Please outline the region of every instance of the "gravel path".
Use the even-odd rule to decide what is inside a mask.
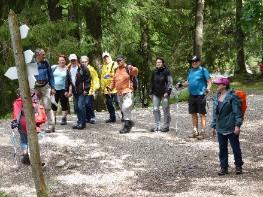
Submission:
[[[263,196],[263,124],[262,119],[263,99],[262,95],[248,95],[248,102],[249,106],[246,115],[246,120],[243,126],[240,142],[245,164],[243,174],[238,176],[234,174],[233,154],[230,150],[230,174],[223,177],[217,176],[218,166],[218,145],[216,140],[210,137],[204,140],[192,140],[186,137],[191,133],[191,120],[187,112],[187,103],[179,103],[179,113],[176,114],[176,105],[172,105],[172,123],[170,133],[150,133],[149,130],[152,125],[153,119],[151,109],[135,109],[133,114],[136,125],[129,134],[121,135],[117,132],[121,126],[120,120],[114,124],[107,124],[103,122],[108,116],[106,112],[97,113],[97,125],[87,125],[86,130],[76,131],[71,130],[71,126],[75,117],[70,117],[71,121],[68,126],[57,126],[57,131],[51,134],[47,134],[40,140],[42,158],[46,164],[44,170],[51,196],[157,196],[248,196]],[[30,167],[20,165],[16,167],[13,155],[13,148],[10,142],[10,136],[9,121],[2,121],[0,127],[0,178],[0,197],[2,191],[12,196],[35,196],[34,185],[32,180]],[[176,130],[176,117],[178,121],[178,130]]]

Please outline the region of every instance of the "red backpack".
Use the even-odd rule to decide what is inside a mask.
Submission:
[[[238,96],[241,102],[241,107],[242,119],[244,119],[244,115],[247,108],[247,101],[246,103],[247,98],[246,100],[247,95],[245,91],[241,90],[235,90],[235,95]]]

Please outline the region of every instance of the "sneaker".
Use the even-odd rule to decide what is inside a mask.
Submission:
[[[164,132],[168,132],[169,131],[169,127],[164,127],[166,128],[163,128],[159,131]]]
[[[93,118],[91,118],[89,122],[91,124],[95,124],[96,122],[97,121]]]
[[[55,127],[53,126],[49,127],[45,130],[46,133],[50,133],[55,132]]]
[[[220,171],[218,173],[219,176],[224,176],[222,175],[228,174],[228,168],[221,167]]]
[[[192,138],[197,138],[199,136],[199,132],[195,130],[193,130],[192,134],[187,137]]]
[[[205,139],[205,135],[204,132],[202,132],[197,136],[195,137],[199,140]]]
[[[60,125],[67,125],[67,117],[62,117],[62,119]]]
[[[30,161],[29,156],[28,154],[23,154],[22,158],[21,159],[21,163],[25,164],[26,165],[30,165]]]
[[[107,123],[111,123],[116,122],[116,119],[109,119],[105,121]]]
[[[235,171],[236,175],[238,175],[242,174],[242,167],[236,167]]]

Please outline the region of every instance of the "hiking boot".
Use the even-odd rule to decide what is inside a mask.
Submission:
[[[86,126],[85,124],[77,124],[75,125],[71,128],[81,130],[87,127]]]
[[[192,138],[197,138],[198,135],[199,137],[199,132],[195,130],[193,130],[192,134],[187,137]]]
[[[133,123],[129,123],[131,122],[129,120],[125,120],[123,128],[118,132],[121,134],[129,133],[132,127],[132,126],[129,125]]]
[[[22,158],[21,159],[21,163],[25,164],[26,165],[30,165],[30,161],[29,156],[28,154],[23,154]]]
[[[236,175],[238,175],[242,174],[242,167],[236,167],[235,171]]]
[[[228,174],[228,168],[221,167],[220,171],[218,173],[219,176],[224,176],[222,175]]]
[[[116,122],[116,119],[109,119],[104,122],[108,123],[112,123]]]
[[[67,117],[62,117],[62,119],[60,125],[67,125]]]
[[[168,132],[169,131],[169,127],[164,127],[166,128],[163,128],[159,131],[164,132]]]

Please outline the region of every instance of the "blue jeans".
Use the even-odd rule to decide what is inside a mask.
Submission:
[[[77,124],[86,125],[86,118],[85,103],[85,98],[87,97],[82,94],[74,94],[74,105],[75,111],[77,115]]]
[[[27,151],[28,147],[28,140],[26,132],[25,134],[20,128],[18,129],[20,136],[20,146],[22,151]]]
[[[93,95],[87,95],[85,99],[86,116],[87,123],[88,122],[92,119],[95,119],[94,104],[94,99]]]
[[[229,141],[233,151],[235,163],[236,167],[241,167],[243,164],[241,152],[239,138],[239,136],[238,136],[233,133],[227,135],[223,135],[219,133],[218,133],[219,151],[220,166],[224,168],[226,168],[229,166],[228,163],[228,139]]]
[[[110,94],[112,95],[106,94],[105,95],[106,99],[106,103],[107,109],[110,115],[110,119],[112,120],[116,120],[115,108],[114,107],[113,102],[117,102],[117,98],[116,94]]]

